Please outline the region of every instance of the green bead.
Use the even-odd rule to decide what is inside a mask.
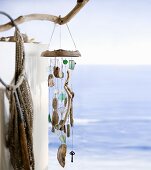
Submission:
[[[65,135],[61,135],[59,138],[61,142],[65,144],[66,142],[66,136]]]
[[[66,96],[66,94],[65,93],[61,93],[58,98],[61,102],[65,100]]]
[[[48,122],[51,123],[51,117],[49,113],[48,118]]]
[[[65,66],[68,62],[69,61],[65,59],[64,61],[63,59],[63,64],[65,64]]]

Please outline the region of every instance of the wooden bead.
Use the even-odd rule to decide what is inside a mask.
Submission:
[[[48,77],[48,87],[53,87],[55,84],[53,80],[53,75],[51,73]]]
[[[58,106],[58,100],[55,96],[55,98],[53,98],[52,105],[53,109],[56,110],[57,110]]]
[[[53,111],[52,120],[52,125],[55,126],[57,125],[59,121],[59,117],[57,111]]]

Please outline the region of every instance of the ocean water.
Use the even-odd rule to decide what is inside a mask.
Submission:
[[[151,66],[117,66],[107,65],[109,66],[102,65],[98,66],[92,65],[87,66],[87,65],[80,66],[76,65],[76,68],[73,74],[72,82],[75,93],[74,104],[74,109],[75,125],[73,130],[74,150],[76,154],[74,157],[74,163],[70,163],[70,157],[69,153],[71,150],[71,139],[67,139],[68,149],[66,160],[66,167],[63,169],[70,170],[91,170],[95,168],[95,170],[136,170],[147,170],[151,169]],[[58,147],[60,143],[57,136],[49,132],[49,170],[58,170],[62,169],[58,164],[56,156]]]

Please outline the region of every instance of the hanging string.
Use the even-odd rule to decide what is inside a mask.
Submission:
[[[0,11],[0,14],[4,15],[10,19],[11,21],[11,22],[15,28],[15,29],[19,31],[19,29],[17,25],[12,17],[6,13],[2,11]]]
[[[72,145],[71,143],[72,150],[73,152],[73,126],[72,128]]]
[[[61,50],[61,44],[62,46],[61,42],[62,40],[61,33],[61,26],[60,24],[60,29],[59,38],[60,48]]]
[[[62,65],[63,61],[63,58],[61,58],[61,72],[64,72],[63,67],[63,63]],[[63,76],[61,79],[61,90],[63,93]]]
[[[61,24],[60,26],[60,31],[59,38],[60,46],[60,50],[62,47],[62,35]],[[61,63],[60,61],[61,65],[60,63],[61,72],[63,72],[63,57],[61,57]],[[63,85],[62,87],[63,81],[63,76],[61,79],[61,92],[63,89]],[[59,17],[61,17],[60,15]]]
[[[48,101],[49,109],[49,114],[51,117],[51,101],[50,103],[51,97],[51,90],[49,86],[48,85],[49,95]],[[51,69],[51,58],[50,60],[50,64],[49,68],[50,66],[49,73],[50,75],[52,70],[51,71],[52,67]],[[48,81],[49,81],[49,80],[48,79]]]
[[[0,82],[5,86],[6,89],[8,87],[4,81],[0,78]]]
[[[56,85],[58,85],[56,87],[59,95],[60,90],[59,92],[59,82],[58,78],[56,79],[57,83]],[[59,60],[57,58],[57,66],[59,66]],[[56,57],[55,56],[55,58],[56,58]]]
[[[75,49],[76,51],[77,48],[74,40],[69,27],[68,24],[66,24],[68,31],[73,42]]]
[[[52,32],[49,43],[48,42],[48,47],[47,48],[49,49],[51,43],[54,33],[56,27],[56,23],[54,23],[53,31]]]

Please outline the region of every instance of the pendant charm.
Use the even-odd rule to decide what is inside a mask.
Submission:
[[[73,151],[70,152],[71,157],[71,161],[73,164],[73,157],[75,154],[75,152]]]
[[[70,70],[74,70],[76,63],[74,60],[69,60],[69,68]]]

